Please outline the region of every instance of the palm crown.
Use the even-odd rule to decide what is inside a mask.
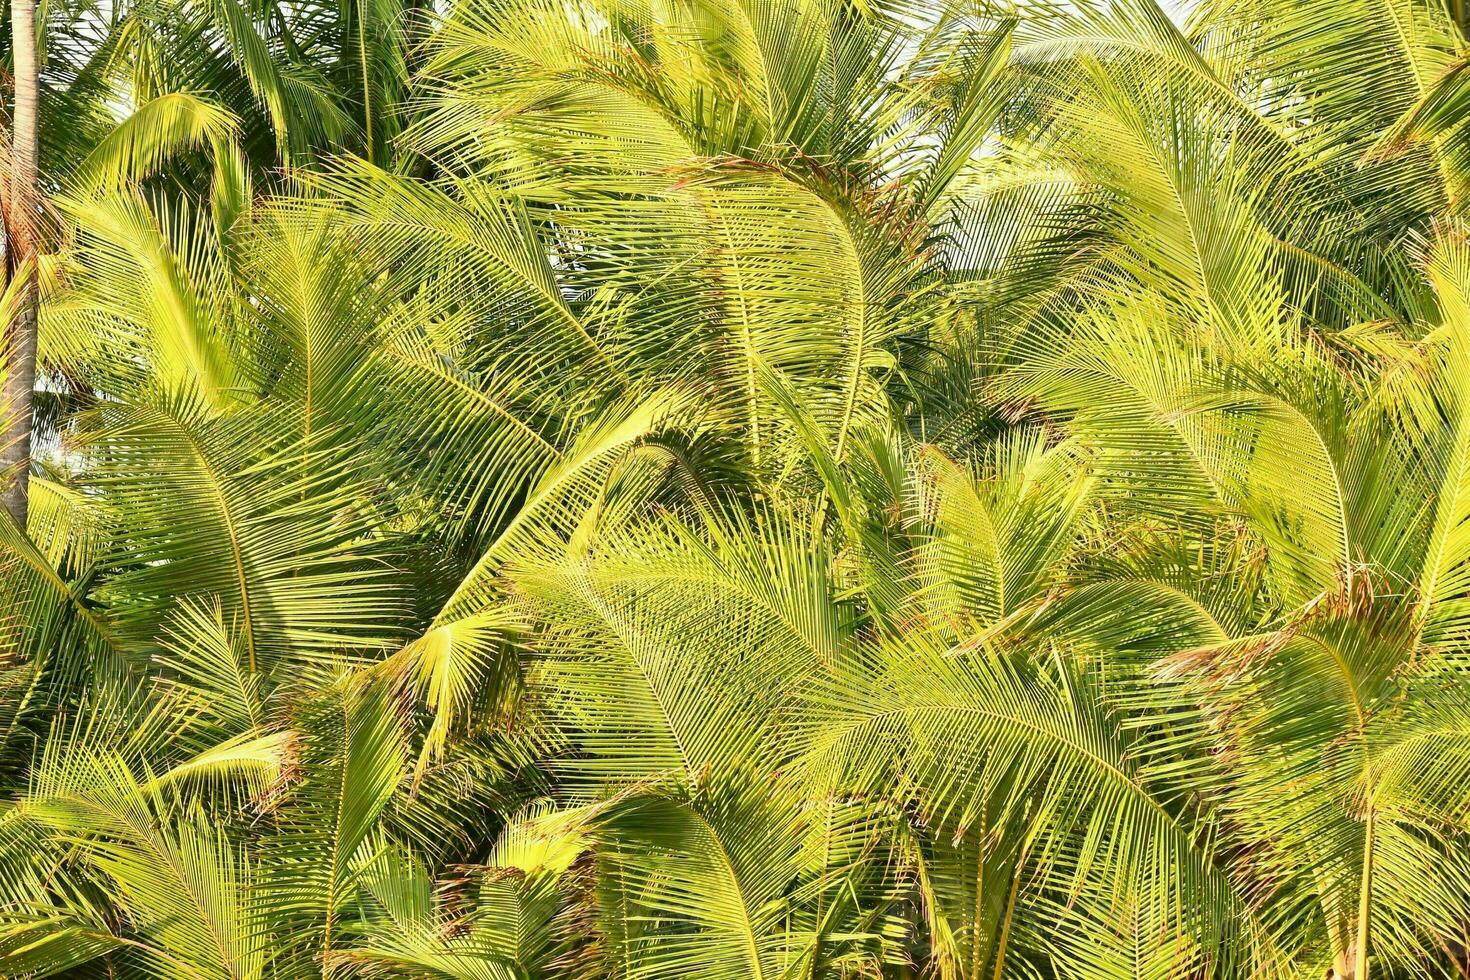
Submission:
[[[1458,977],[1470,956],[1470,227],[1462,222],[1466,45],[1455,8],[1432,1],[1202,3],[1183,28],[1148,0],[1092,5],[888,5],[836,0],[505,0],[332,6],[167,2],[50,11],[43,121],[52,226],[41,262],[39,433],[27,528],[0,522],[0,972],[8,976],[626,978]]]

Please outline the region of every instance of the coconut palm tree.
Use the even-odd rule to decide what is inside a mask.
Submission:
[[[1439,0],[1201,4],[1182,27],[1154,4],[915,5],[834,0],[464,0],[449,7],[140,3],[65,18],[41,106],[86,105],[71,161],[40,157],[56,229],[39,261],[39,356],[46,389],[24,522],[0,520],[0,966],[4,976],[563,978],[1451,978],[1470,970],[1470,688],[1465,679],[1470,500],[1470,260],[1459,105],[1465,35]]]
[[[38,77],[36,53],[35,5],[27,0],[20,0],[11,7],[11,28],[14,84],[10,139],[12,154],[5,204],[7,281],[14,281],[17,293],[7,312],[5,385],[2,399],[6,422],[0,440],[0,473],[7,482],[3,504],[10,518],[21,527],[26,523],[36,352],[36,295],[35,282],[38,139],[37,132]]]

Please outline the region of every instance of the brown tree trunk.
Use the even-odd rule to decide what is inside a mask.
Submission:
[[[38,159],[37,119],[39,93],[34,0],[11,0],[14,73],[14,96],[12,120],[12,163],[7,221],[9,236],[7,261],[12,273],[26,276],[6,343],[9,357],[3,393],[7,416],[5,430],[0,440],[0,478],[6,479],[2,506],[21,529],[25,528],[28,505],[28,480],[33,427],[37,334],[37,292],[34,262],[37,239],[38,192],[37,183]]]

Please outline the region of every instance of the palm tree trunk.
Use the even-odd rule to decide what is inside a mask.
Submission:
[[[9,234],[7,262],[11,273],[25,276],[8,341],[9,362],[2,396],[8,415],[0,451],[0,478],[12,479],[4,489],[3,506],[20,528],[25,528],[28,503],[28,477],[32,438],[37,336],[37,293],[34,263],[36,244],[38,145],[37,133],[38,81],[34,0],[11,0],[14,85],[12,140],[13,155],[7,221]]]

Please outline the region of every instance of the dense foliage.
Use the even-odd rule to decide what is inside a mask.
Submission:
[[[932,977],[936,980],[1464,977],[1470,969],[1470,224],[1460,220],[1470,183],[1470,46],[1443,0],[1204,0],[1182,26],[1150,1],[899,6],[877,0],[56,0],[43,8],[42,166],[50,216],[39,263],[41,376],[28,527],[0,519],[0,975],[225,980],[368,976],[494,979]]]

